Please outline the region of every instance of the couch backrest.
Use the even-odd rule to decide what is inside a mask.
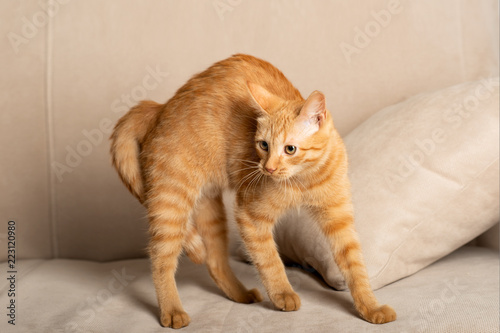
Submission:
[[[496,0],[354,1],[281,1],[211,0],[201,1],[46,0],[21,2],[5,1],[0,3],[2,15],[0,59],[2,64],[1,93],[1,160],[0,241],[6,243],[7,220],[16,220],[18,258],[51,258],[56,257],[107,260],[143,256],[147,241],[145,211],[120,182],[110,163],[108,137],[114,124],[129,108],[140,100],[147,99],[164,102],[191,76],[215,62],[238,52],[251,54],[266,59],[282,70],[305,96],[317,89],[326,93],[328,106],[342,135],[347,133],[377,110],[415,94],[489,76],[498,71],[498,9]],[[0,259],[5,260],[7,251],[1,250]]]

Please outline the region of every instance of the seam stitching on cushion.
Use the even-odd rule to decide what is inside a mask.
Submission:
[[[372,280],[377,279],[385,270],[391,261],[394,255],[401,247],[407,240],[414,230],[420,226],[423,223],[429,219],[427,218],[423,219],[411,229],[400,243],[391,253],[389,257],[384,265],[375,276],[373,276]],[[481,177],[490,167],[499,161],[499,158],[497,157],[475,176],[476,177],[471,178],[467,185],[462,188],[455,196],[443,205],[443,207],[447,207],[449,202],[455,199],[455,197],[463,192],[471,186],[472,181],[476,179]],[[435,213],[431,215],[436,215]]]
[[[53,115],[52,84],[53,82],[52,76],[53,72],[52,62],[53,52],[53,17],[49,17],[46,26],[46,62],[45,67],[46,71],[45,92],[46,127],[47,131],[48,166],[49,194],[49,221],[51,229],[51,246],[52,258],[59,258],[59,251],[57,235],[56,202],[55,197],[55,176],[52,170],[52,163],[55,159],[55,145],[54,138]],[[48,8],[52,8],[54,0],[47,0]]]
[[[461,69],[462,81],[466,81],[466,72],[465,68],[466,68],[465,64],[464,41],[463,26],[464,22],[463,17],[463,11],[464,9],[463,0],[457,4],[459,29],[460,33],[459,32],[460,53],[460,61]]]

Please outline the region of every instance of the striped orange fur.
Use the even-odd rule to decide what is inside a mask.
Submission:
[[[324,95],[316,90],[305,100],[280,71],[269,63],[251,56],[239,54],[215,64],[193,77],[164,105],[149,101],[142,102],[119,120],[111,137],[111,151],[113,163],[123,182],[148,210],[152,270],[163,326],[178,328],[188,325],[191,319],[183,309],[177,290],[174,277],[179,255],[183,249],[195,263],[205,262],[213,279],[227,297],[237,302],[248,303],[261,301],[262,297],[256,289],[247,290],[231,271],[228,261],[226,219],[221,197],[224,189],[233,189],[236,193],[235,215],[242,237],[269,297],[277,309],[288,311],[299,310],[300,298],[293,290],[287,278],[272,236],[273,225],[287,209],[298,207],[308,209],[330,241],[332,254],[347,282],[357,309],[362,318],[373,323],[384,323],[397,319],[394,309],[379,305],[370,287],[354,227],[345,148],[327,109]]]

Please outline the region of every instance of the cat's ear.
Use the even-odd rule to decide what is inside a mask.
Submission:
[[[300,112],[299,116],[299,120],[311,124],[309,125],[317,126],[317,128],[321,127],[325,120],[327,115],[326,104],[326,100],[324,94],[318,91],[315,91],[310,94]]]
[[[273,105],[275,105],[280,102],[281,99],[277,96],[273,94],[261,86],[257,84],[251,82],[247,82],[248,89],[253,99],[256,103],[259,110],[265,114],[269,114],[269,112]]]

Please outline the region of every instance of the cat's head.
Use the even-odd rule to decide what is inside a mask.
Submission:
[[[258,114],[255,147],[257,154],[260,158],[259,167],[262,173],[276,180],[284,180],[296,175],[303,174],[317,166],[325,155],[333,125],[331,118],[326,108],[325,96],[320,91],[315,91],[304,101],[291,101],[285,100],[271,93],[261,86],[248,82],[248,88],[256,104]]]

